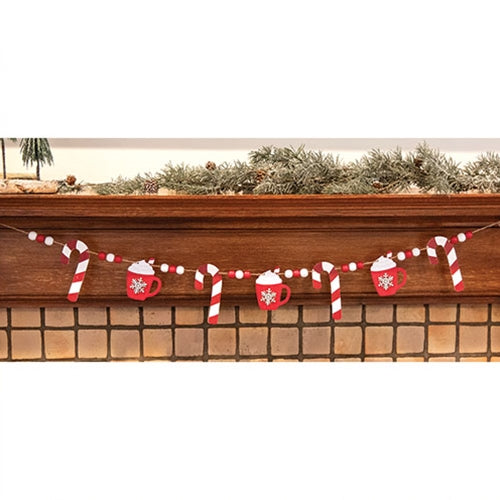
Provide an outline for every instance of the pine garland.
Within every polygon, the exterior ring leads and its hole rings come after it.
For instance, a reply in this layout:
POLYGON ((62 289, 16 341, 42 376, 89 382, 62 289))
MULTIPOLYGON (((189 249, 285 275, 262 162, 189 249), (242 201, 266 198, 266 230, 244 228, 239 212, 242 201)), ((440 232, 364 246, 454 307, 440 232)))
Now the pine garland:
POLYGON ((418 144, 415 150, 405 153, 399 148, 388 151, 373 149, 359 159, 347 162, 329 153, 305 150, 304 146, 297 148, 281 148, 266 146, 250 152, 248 162, 234 161, 216 165, 212 161, 203 166, 176 165, 169 163, 157 174, 138 175, 131 179, 120 177, 109 183, 101 184, 96 187, 97 194, 144 194, 144 186, 150 181, 156 182, 159 188, 180 194, 218 195, 245 194, 362 194, 416 192, 429 193, 500 192, 500 155, 490 152, 481 154, 477 159, 462 166, 449 156, 425 144, 418 144))

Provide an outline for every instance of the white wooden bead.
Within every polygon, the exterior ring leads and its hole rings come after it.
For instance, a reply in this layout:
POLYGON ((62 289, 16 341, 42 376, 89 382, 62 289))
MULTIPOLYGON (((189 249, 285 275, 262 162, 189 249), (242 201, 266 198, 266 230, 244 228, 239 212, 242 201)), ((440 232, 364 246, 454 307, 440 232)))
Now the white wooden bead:
POLYGON ((54 238, 50 236, 47 236, 44 241, 44 243, 48 246, 52 246, 54 242, 54 238))
POLYGON ((284 274, 286 278, 292 278, 293 276, 293 270, 289 269, 285 270, 284 274))
POLYGON ((185 270, 186 269, 182 266, 180 265, 176 267, 176 274, 180 275, 184 274, 185 270))
POLYGON ((399 261, 404 261, 406 258, 405 252, 401 251, 397 253, 397 257, 399 261))
POLYGON ((169 271, 169 265, 165 263, 161 264, 160 268, 161 272, 168 273, 169 271))
POLYGON ((466 241, 466 239, 467 239, 465 234, 464 233, 460 233, 457 235, 458 241, 462 243, 466 241))
POLYGON ((352 272, 356 271, 357 269, 357 264, 354 262, 350 262, 348 266, 349 266, 349 270, 352 272))
POLYGON ((28 236, 29 240, 34 241, 35 241, 37 237, 37 233, 34 231, 30 231, 28 234, 28 236))
POLYGON ((244 272, 241 270, 237 270, 235 273, 236 280, 237 279, 243 279, 244 275, 244 272))
POLYGON ((110 263, 114 262, 115 255, 112 253, 108 253, 106 256, 106 261, 110 263))
POLYGON ((413 256, 416 257, 420 256, 421 252, 419 248, 413 248, 412 251, 413 256))
POLYGON ((303 268, 301 269, 300 270, 300 275, 302 278, 306 278, 309 274, 309 273, 308 269, 304 268, 303 268))

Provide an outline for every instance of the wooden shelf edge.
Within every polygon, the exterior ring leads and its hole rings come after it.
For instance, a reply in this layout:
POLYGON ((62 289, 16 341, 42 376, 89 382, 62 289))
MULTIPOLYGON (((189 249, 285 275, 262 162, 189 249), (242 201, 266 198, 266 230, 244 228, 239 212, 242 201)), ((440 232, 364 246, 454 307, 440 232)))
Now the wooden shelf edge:
MULTIPOLYGON (((28 307, 38 307, 49 308, 53 307, 62 308, 87 307, 136 307, 163 308, 183 306, 196 307, 208 307, 209 298, 191 297, 167 297, 160 299, 151 299, 145 302, 133 301, 122 295, 114 297, 89 297, 81 296, 77 303, 70 302, 63 296, 55 298, 40 297, 36 299, 35 305, 33 297, 18 297, 6 300, 0 298, 0 307, 5 308, 28 307)), ((382 298, 375 294, 362 296, 343 294, 342 299, 343 305, 414 305, 443 304, 471 304, 500 303, 500 295, 486 295, 454 294, 450 291, 450 294, 405 296, 398 295, 382 298)), ((303 295, 292 298, 286 307, 303 306, 328 306, 330 296, 307 296, 303 295)), ((256 305, 255 295, 228 296, 224 294, 221 303, 221 308, 243 305, 256 305)))
POLYGON ((255 196, 251 195, 233 196, 89 196, 67 195, 0 195, 0 213, 2 217, 33 217, 38 218, 67 217, 80 219, 91 218, 157 218, 166 219, 189 218, 232 219, 300 217, 311 218, 323 217, 328 218, 353 218, 358 217, 375 218, 382 217, 397 218, 420 217, 500 217, 500 194, 418 195, 299 195, 255 196))

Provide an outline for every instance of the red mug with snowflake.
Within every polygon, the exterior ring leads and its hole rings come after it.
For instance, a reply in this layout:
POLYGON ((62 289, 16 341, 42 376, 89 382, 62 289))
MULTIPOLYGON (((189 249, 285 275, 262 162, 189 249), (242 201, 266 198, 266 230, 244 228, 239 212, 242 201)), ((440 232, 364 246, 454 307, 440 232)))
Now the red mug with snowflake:
POLYGON ((127 294, 130 299, 143 301, 158 294, 162 285, 161 280, 154 275, 154 268, 147 262, 143 260, 134 263, 128 268, 127 277, 127 294), (156 287, 152 292, 151 289, 156 282, 156 287))
POLYGON ((279 275, 269 270, 257 277, 256 284, 256 294, 259 307, 264 310, 275 310, 289 301, 291 294, 290 286, 283 284, 279 275), (284 299, 281 299, 283 290, 285 290, 286 294, 284 299))
POLYGON ((391 259, 382 255, 371 265, 371 276, 377 292, 381 296, 387 296, 394 295, 399 289, 405 285, 407 278, 406 271, 402 268, 397 267, 395 262, 391 259), (401 275, 401 280, 398 279, 401 275))

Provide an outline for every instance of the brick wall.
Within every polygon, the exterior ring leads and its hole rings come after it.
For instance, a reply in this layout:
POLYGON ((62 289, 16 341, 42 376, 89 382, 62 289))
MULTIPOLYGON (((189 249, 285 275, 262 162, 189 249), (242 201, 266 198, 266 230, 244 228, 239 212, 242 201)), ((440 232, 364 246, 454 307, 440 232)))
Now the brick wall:
POLYGON ((148 307, 72 308, 16 308, 0 310, 0 359, 6 361, 37 360, 76 360, 95 361, 128 360, 211 361, 222 360, 241 361, 495 361, 500 359, 500 304, 462 305, 393 306, 389 305, 344 306, 342 321, 334 322, 329 319, 329 308, 324 306, 308 306, 288 307, 268 313, 252 306, 227 307, 222 309, 218 326, 206 324, 207 308, 195 307, 157 308, 148 307))

